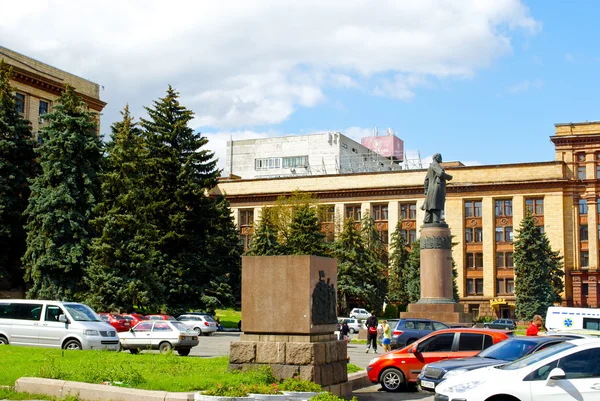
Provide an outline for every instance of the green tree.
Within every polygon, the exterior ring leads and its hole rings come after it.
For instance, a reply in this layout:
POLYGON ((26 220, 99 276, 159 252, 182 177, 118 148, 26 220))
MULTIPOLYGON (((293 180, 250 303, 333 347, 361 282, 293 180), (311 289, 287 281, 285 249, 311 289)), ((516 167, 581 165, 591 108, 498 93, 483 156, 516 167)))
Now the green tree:
POLYGON ((26 233, 23 227, 26 221, 24 216, 30 192, 27 180, 35 176, 37 169, 36 158, 30 123, 21 116, 17 109, 15 98, 9 82, 12 72, 11 68, 7 66, 0 59, 0 250, 0 280, 8 280, 13 286, 24 287, 23 274, 21 260, 26 248, 26 233))
POLYGON ((305 204, 299 204, 293 211, 293 215, 289 230, 289 235, 287 239, 286 247, 290 255, 307 255, 326 256, 326 253, 324 240, 325 236, 320 231, 320 223, 315 208, 306 202, 305 204))
POLYGON ((113 124, 111 138, 106 146, 107 156, 103 173, 99 174, 103 196, 101 201, 96 206, 94 216, 90 223, 98 234, 91 242, 89 261, 86 271, 85 281, 89 288, 86 297, 87 301, 91 306, 100 310, 123 310, 130 311, 134 309, 147 310, 156 310, 163 302, 162 298, 163 288, 159 282, 157 269, 160 256, 155 244, 158 236, 158 231, 149 220, 147 207, 153 196, 143 182, 148 169, 148 152, 141 136, 141 131, 130 115, 128 107, 124 108, 122 121, 113 124))
POLYGON ((396 302, 405 306, 409 304, 409 297, 406 288, 408 270, 409 252, 406 248, 406 239, 403 234, 401 228, 402 222, 400 220, 391 236, 391 244, 392 251, 389 258, 388 293, 389 298, 392 302, 396 302))
POLYGON ((179 93, 169 86, 165 97, 153 102, 153 107, 146 107, 149 119, 142 119, 143 136, 149 151, 149 173, 146 177, 145 185, 152 189, 152 201, 149 205, 149 218, 158 230, 157 250, 162 254, 158 268, 161 272, 160 281, 165 289, 164 297, 167 310, 174 312, 198 306, 206 289, 213 288, 211 282, 221 275, 221 266, 217 265, 218 257, 213 253, 217 247, 211 243, 211 235, 220 222, 215 200, 207 196, 207 191, 215 186, 220 172, 216 168, 215 154, 206 148, 208 140, 188 126, 194 114, 179 103, 179 93))
POLYGON ((368 259, 366 267, 368 276, 372 278, 370 283, 373 287, 373 291, 368 292, 367 302, 375 311, 380 311, 388 291, 385 271, 388 264, 388 253, 382 238, 382 233, 376 229, 374 220, 370 215, 366 214, 361 220, 361 234, 363 238, 368 259))
POLYGON ((412 248, 409 254, 409 260, 408 258, 405 288, 409 303, 416 303, 420 298, 420 238, 418 240, 412 243, 412 248))
POLYGON ((249 250, 247 251, 247 255, 254 256, 264 256, 283 255, 287 253, 285 247, 278 242, 277 233, 272 221, 273 212, 271 208, 265 208, 262 209, 261 219, 259 221, 253 234, 249 250))
POLYGON ((43 299, 76 299, 82 296, 78 294, 87 260, 87 248, 91 235, 89 221, 93 208, 98 200, 100 192, 100 185, 97 175, 101 160, 101 142, 97 132, 97 126, 95 118, 80 97, 76 95, 72 87, 67 86, 50 113, 45 114, 46 125, 39 134, 42 144, 37 148, 42 172, 31 181, 31 194, 26 212, 27 249, 23 258, 26 274, 26 279, 32 281, 27 297, 43 299))
POLYGON ((552 306, 555 299, 555 294, 552 284, 552 272, 556 269, 552 266, 558 262, 546 236, 535 224, 531 213, 528 209, 520 225, 519 233, 514 242, 514 256, 516 284, 515 286, 516 306, 515 312, 518 319, 528 321, 536 314, 545 315, 548 307, 552 306))
POLYGON ((290 196, 281 196, 276 199, 275 205, 271 207, 272 214, 271 217, 271 223, 277 233, 279 242, 285 245, 289 240, 292 223, 295 214, 299 207, 309 204, 312 207, 317 207, 319 200, 314 194, 295 191, 290 196))

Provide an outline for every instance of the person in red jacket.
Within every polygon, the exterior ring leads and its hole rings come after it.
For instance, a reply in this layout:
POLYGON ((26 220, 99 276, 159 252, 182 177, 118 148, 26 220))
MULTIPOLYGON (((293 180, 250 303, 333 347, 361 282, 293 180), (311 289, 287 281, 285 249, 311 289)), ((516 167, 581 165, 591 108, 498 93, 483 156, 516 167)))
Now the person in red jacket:
POLYGON ((534 315, 534 316, 531 323, 526 332, 527 337, 528 336, 537 336, 544 335, 540 330, 543 326, 543 318, 539 315, 534 315))
POLYGON ((375 311, 371 311, 371 316, 366 320, 367 334, 367 344, 366 353, 368 353, 372 344, 373 353, 377 353, 377 340, 378 334, 377 330, 378 324, 378 320, 375 315, 375 311))

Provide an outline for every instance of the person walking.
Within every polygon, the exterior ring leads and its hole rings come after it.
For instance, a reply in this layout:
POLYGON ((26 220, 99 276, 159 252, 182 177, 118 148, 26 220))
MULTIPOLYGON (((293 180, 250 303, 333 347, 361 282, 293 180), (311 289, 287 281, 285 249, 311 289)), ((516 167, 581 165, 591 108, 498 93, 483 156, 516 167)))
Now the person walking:
POLYGON ((346 320, 344 320, 341 326, 340 331, 341 338, 339 339, 346 341, 348 344, 348 338, 349 328, 348 324, 346 320))
POLYGON ((390 326, 388 325, 387 320, 383 320, 382 324, 382 328, 383 334, 382 345, 385 353, 391 351, 391 347, 392 331, 390 326))
POLYGON ((375 311, 371 311, 371 315, 369 317, 366 321, 367 333, 367 344, 366 353, 368 353, 372 344, 373 353, 377 353, 377 340, 378 334, 377 330, 378 326, 378 321, 375 315, 375 311))
POLYGON ((534 315, 531 323, 526 332, 526 336, 541 336, 545 335, 539 330, 543 327, 543 318, 539 315, 534 315))

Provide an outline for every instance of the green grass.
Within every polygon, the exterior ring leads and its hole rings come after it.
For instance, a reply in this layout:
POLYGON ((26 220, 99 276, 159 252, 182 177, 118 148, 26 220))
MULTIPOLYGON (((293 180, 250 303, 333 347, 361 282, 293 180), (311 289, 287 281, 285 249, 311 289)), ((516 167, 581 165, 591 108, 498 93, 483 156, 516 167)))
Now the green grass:
POLYGON ((227 309, 219 309, 215 310, 216 315, 220 320, 221 323, 224 328, 238 328, 238 323, 241 319, 241 311, 231 308, 227 309))
POLYGON ((349 373, 353 373, 361 371, 365 370, 363 368, 359 367, 358 366, 351 363, 348 363, 347 372, 349 373))

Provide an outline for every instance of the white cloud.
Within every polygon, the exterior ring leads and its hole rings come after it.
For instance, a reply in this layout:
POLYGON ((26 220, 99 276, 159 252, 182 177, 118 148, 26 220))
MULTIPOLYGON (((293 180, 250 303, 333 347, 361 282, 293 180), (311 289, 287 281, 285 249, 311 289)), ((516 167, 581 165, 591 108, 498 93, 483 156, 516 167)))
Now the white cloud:
POLYGON ((163 94, 168 84, 176 88, 196 115, 195 125, 222 128, 245 128, 280 123, 301 107, 314 107, 325 100, 328 87, 408 100, 432 78, 468 77, 497 58, 511 52, 511 31, 517 29, 534 35, 541 27, 519 0, 471 0, 457 1, 437 0, 372 2, 353 0, 342 3, 333 0, 279 1, 210 1, 108 0, 97 2, 46 0, 23 0, 18 2, 5 2, 0 19, 0 35, 4 46, 99 83, 106 88, 100 95, 108 102, 103 119, 103 131, 119 117, 118 111, 128 102, 136 115, 163 94))
POLYGON ((544 84, 542 80, 538 79, 536 80, 525 80, 515 84, 507 88, 506 92, 510 94, 517 94, 533 89, 541 89, 544 84))

